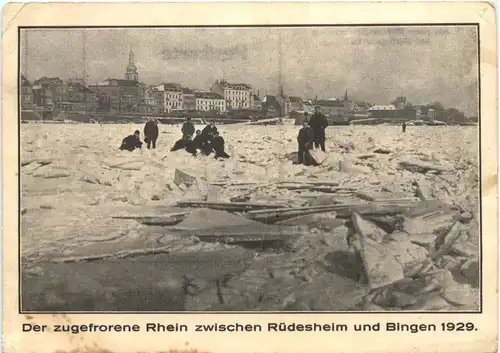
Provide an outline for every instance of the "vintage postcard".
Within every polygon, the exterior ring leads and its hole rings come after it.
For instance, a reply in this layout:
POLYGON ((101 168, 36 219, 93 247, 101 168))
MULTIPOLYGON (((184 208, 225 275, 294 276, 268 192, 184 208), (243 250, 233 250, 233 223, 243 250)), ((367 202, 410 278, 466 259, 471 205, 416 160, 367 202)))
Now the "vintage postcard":
POLYGON ((497 345, 498 226, 497 209, 497 63, 495 8, 488 3, 34 3, 5 5, 3 12, 2 140, 4 351, 16 352, 494 352, 497 345))

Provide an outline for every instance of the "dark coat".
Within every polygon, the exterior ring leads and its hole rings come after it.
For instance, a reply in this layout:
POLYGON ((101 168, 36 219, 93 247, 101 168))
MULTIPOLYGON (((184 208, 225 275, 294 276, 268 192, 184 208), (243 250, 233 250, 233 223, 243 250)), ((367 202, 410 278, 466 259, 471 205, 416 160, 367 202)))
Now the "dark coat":
POLYGON ((196 135, 192 141, 192 143, 193 147, 197 149, 201 149, 204 142, 203 137, 201 134, 200 135, 196 135))
POLYGON ((218 131, 216 126, 207 125, 202 131, 202 135, 209 140, 214 136, 215 132, 219 132, 218 131))
POLYGON ((185 121, 181 129, 182 134, 185 136, 193 136, 195 132, 195 128, 193 123, 190 121, 185 121))
POLYGON ((185 148, 188 141, 183 139, 179 139, 181 140, 177 140, 174 145, 171 149, 170 151, 172 152, 175 151, 185 148))
POLYGON ((302 127, 299 131, 297 138, 298 143, 300 146, 304 146, 311 147, 314 140, 314 136, 313 131, 310 127, 302 127))
POLYGON ((120 150, 125 150, 132 151, 137 148, 141 148, 142 146, 142 142, 133 135, 130 135, 124 138, 120 147, 120 150))
POLYGON ((200 148, 203 154, 205 155, 209 155, 214 151, 212 147, 211 141, 204 141, 206 140, 202 141, 201 148, 200 148))
POLYGON ((146 137, 157 138, 159 134, 158 124, 154 121, 150 120, 151 121, 146 122, 144 129, 144 134, 146 137))
POLYGON ((309 120, 309 125, 314 132, 315 133, 320 132, 324 132, 324 131, 328 125, 328 121, 325 115, 319 112, 318 113, 314 113, 309 120))
POLYGON ((188 153, 190 153, 195 156, 197 155, 197 149, 194 143, 194 140, 189 140, 186 142, 185 149, 188 153))
POLYGON ((191 151, 201 150, 205 155, 209 155, 213 150, 212 149, 211 142, 207 141, 206 137, 201 134, 200 135, 196 135, 192 141, 191 140, 190 149, 191 153, 193 152, 191 151))
POLYGON ((225 147, 225 142, 222 136, 216 136, 212 139, 211 143, 211 147, 215 152, 215 157, 228 158, 229 158, 229 154, 228 156, 224 149, 225 147))

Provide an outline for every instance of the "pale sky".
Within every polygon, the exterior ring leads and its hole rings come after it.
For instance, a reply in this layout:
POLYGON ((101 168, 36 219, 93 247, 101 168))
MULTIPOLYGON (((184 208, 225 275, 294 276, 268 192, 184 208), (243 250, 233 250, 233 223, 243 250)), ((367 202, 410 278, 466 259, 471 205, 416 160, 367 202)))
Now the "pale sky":
POLYGON ((452 107, 465 111, 467 115, 478 115, 477 27, 317 27, 312 28, 180 28, 134 29, 77 29, 25 30, 21 48, 22 71, 31 80, 45 76, 57 76, 65 79, 83 76, 85 66, 88 84, 92 84, 110 77, 123 79, 128 60, 128 53, 130 45, 136 57, 140 81, 149 84, 176 82, 191 88, 208 89, 216 79, 224 77, 230 82, 251 84, 261 95, 278 93, 280 71, 282 75, 285 93, 311 99, 317 94, 319 98, 341 97, 347 88, 350 99, 363 100, 376 104, 389 104, 396 96, 405 95, 408 101, 418 105, 439 101, 446 107, 452 107))

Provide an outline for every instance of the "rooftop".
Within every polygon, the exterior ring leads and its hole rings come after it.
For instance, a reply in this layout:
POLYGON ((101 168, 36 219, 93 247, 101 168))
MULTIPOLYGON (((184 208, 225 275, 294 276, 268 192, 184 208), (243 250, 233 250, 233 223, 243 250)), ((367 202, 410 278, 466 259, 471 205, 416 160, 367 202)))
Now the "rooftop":
POLYGON ((344 105, 345 104, 341 101, 335 100, 319 100, 316 105, 322 106, 337 107, 343 107, 344 105))
POLYGON ((56 77, 45 77, 45 76, 35 81, 34 84, 62 84, 63 82, 60 78, 56 77))
POLYGON ((23 86, 27 86, 31 85, 30 81, 23 75, 21 75, 21 85, 23 86))
POLYGON ((219 99, 223 100, 224 98, 218 94, 213 92, 196 92, 194 93, 196 98, 207 99, 219 99))
POLYGON ((70 90, 71 89, 80 91, 90 93, 94 91, 90 89, 90 88, 78 82, 73 82, 75 83, 69 83, 68 86, 68 90, 70 90))
POLYGON ((298 103, 302 102, 302 98, 297 96, 291 96, 289 97, 290 101, 290 102, 294 103, 298 103))
POLYGON ((279 105, 281 108, 282 106, 282 105, 279 100, 278 100, 276 96, 272 95, 266 95, 263 100, 263 103, 265 103, 269 105, 279 105))
POLYGON ((230 83, 224 80, 218 80, 215 82, 219 84, 224 88, 236 90, 249 90, 252 88, 251 85, 242 83, 230 83))
POLYGON ((98 86, 107 86, 112 84, 112 82, 116 82, 118 86, 136 86, 140 83, 138 81, 134 80, 130 80, 111 78, 109 78, 100 83, 98 83, 98 86))
POLYGON ((176 83, 163 83, 160 85, 155 87, 162 91, 167 91, 182 92, 183 90, 182 86, 180 84, 176 83))

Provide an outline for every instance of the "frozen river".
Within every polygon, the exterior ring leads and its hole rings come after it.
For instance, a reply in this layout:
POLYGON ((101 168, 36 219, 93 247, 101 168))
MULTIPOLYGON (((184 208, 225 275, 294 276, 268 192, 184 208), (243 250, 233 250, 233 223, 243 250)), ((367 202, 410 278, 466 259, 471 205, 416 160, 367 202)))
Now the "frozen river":
MULTIPOLYGON (((125 136, 138 129, 142 132, 143 127, 138 125, 56 124, 23 124, 21 132, 21 157, 23 164, 34 161, 22 167, 22 232, 23 254, 27 256, 40 256, 55 249, 70 249, 80 243, 103 237, 112 237, 106 229, 134 227, 134 222, 113 221, 108 218, 123 209, 139 211, 157 206, 173 205, 177 200, 199 196, 176 186, 173 181, 176 168, 196 174, 208 183, 219 180, 264 183, 301 180, 313 177, 357 184, 361 188, 376 189, 382 186, 399 194, 409 193, 413 179, 423 181, 431 185, 434 197, 444 199, 472 210, 478 210, 478 140, 476 127, 409 127, 404 135, 398 126, 356 126, 328 127, 326 144, 328 157, 321 167, 305 167, 293 164, 286 155, 296 150, 297 126, 289 125, 268 126, 228 125, 219 126, 219 130, 226 141, 227 151, 233 157, 226 161, 219 161, 203 156, 192 157, 183 151, 169 152, 170 147, 180 136, 180 126, 161 125, 157 150, 118 151, 118 147, 125 136), (442 176, 409 172, 396 167, 398 160, 409 158, 452 165, 455 172, 442 176), (357 158, 378 148, 385 148, 391 151, 366 160, 357 158)), ((262 200, 286 200, 292 196, 285 191, 265 189, 260 192, 262 200)))

